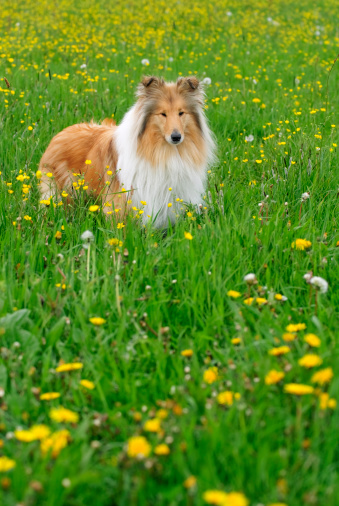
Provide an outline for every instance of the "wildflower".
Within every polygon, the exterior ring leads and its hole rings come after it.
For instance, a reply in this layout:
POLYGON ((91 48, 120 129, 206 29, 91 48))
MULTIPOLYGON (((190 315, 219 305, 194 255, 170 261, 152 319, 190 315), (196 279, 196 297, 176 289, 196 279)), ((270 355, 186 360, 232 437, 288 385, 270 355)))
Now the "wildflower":
POLYGON ((81 235, 81 239, 84 243, 84 248, 87 249, 89 248, 90 243, 94 241, 94 236, 92 232, 88 230, 87 230, 81 235))
POLYGON ((337 404, 336 400, 330 398, 328 393, 321 393, 319 397, 320 403, 320 405, 319 406, 321 410, 324 410, 328 408, 333 409, 335 409, 337 404))
POLYGON ((84 387, 90 390, 93 390, 95 388, 95 384, 92 382, 88 380, 84 379, 80 381, 80 384, 84 387))
POLYGON ((318 288, 320 293, 326 293, 328 290, 328 282, 324 279, 318 276, 316 276, 311 278, 310 283, 317 288, 318 288))
POLYGON ((206 85, 211 85, 212 81, 211 78, 207 77, 205 77, 202 81, 203 84, 206 85))
POLYGON ((239 337, 235 337, 237 338, 232 338, 231 341, 232 344, 236 345, 241 343, 241 338, 239 337))
POLYGON ((267 299, 261 297, 257 297, 256 299, 256 303, 259 305, 263 305, 268 303, 267 299))
POLYGON ((330 367, 317 371, 311 378, 311 382, 313 383, 317 383, 321 385, 323 385, 331 381, 333 377, 333 371, 331 367, 330 367))
POLYGON ((71 371, 78 370, 83 368, 83 364, 80 362, 76 362, 74 363, 68 363, 62 364, 55 369, 55 372, 59 373, 60 372, 66 372, 71 371))
POLYGON ((275 297, 274 295, 275 300, 281 301, 284 302, 288 300, 289 299, 285 296, 281 294, 275 294, 275 297))
POLYGON ((62 233, 59 231, 57 231, 55 235, 55 238, 59 240, 62 238, 62 233))
POLYGON ((304 192, 301 197, 301 201, 304 202, 310 198, 310 193, 308 192, 304 192))
POLYGON ((172 207, 173 204, 172 203, 168 203, 168 208, 172 207))
POLYGON ((26 221, 32 221, 32 219, 29 215, 25 215, 24 218, 26 221))
POLYGON ((286 328, 287 332, 298 332, 298 331, 306 329, 306 325, 303 323, 298 323, 296 324, 288 324, 286 328))
POLYGON ((120 229, 124 228, 125 227, 124 223, 120 222, 122 223, 117 223, 117 228, 120 229))
POLYGON ((266 385, 270 385, 275 384, 279 382, 285 377, 285 373, 280 371, 274 370, 272 370, 268 372, 268 373, 265 377, 265 383, 266 385))
POLYGON ((317 335, 310 333, 305 335, 304 340, 306 342, 312 347, 320 347, 321 343, 321 341, 317 335))
POLYGON ((254 299, 253 297, 250 297, 244 300, 244 302, 245 304, 250 305, 251 305, 254 299))
POLYGON ((145 431, 150 432, 159 432, 161 429, 160 421, 158 418, 154 418, 146 421, 143 427, 145 431))
POLYGON ((208 503, 208 504, 219 505, 223 506, 228 503, 227 502, 227 496, 228 494, 222 491, 216 490, 209 490, 204 493, 203 496, 204 501, 208 503))
POLYGON ((90 160, 86 160, 85 163, 87 165, 89 165, 93 162, 90 160))
POLYGON ((217 400, 220 405, 225 405, 229 406, 233 405, 234 395, 232 391, 222 391, 224 392, 220 392, 217 397, 217 400))
POLYGON ((268 353, 273 356, 278 356, 289 353, 290 352, 290 348, 287 346, 279 346, 281 347, 276 347, 271 349, 268 353))
POLYGON ((100 206, 96 205, 92 205, 89 207, 89 211, 91 212, 95 212, 99 210, 100 208, 100 206))
POLYGON ((296 334, 290 333, 284 333, 282 337, 282 339, 286 342, 291 342, 295 340, 297 336, 296 334))
POLYGON ((193 350, 191 349, 188 349, 181 351, 181 355, 185 357, 191 357, 193 354, 193 350))
POLYGON ((69 431, 64 429, 64 430, 57 431, 50 436, 42 440, 40 445, 40 449, 43 455, 46 455, 51 450, 51 455, 54 459, 59 455, 60 451, 67 446, 67 444, 70 439, 70 435, 69 431))
POLYGON ((106 324, 106 320, 104 318, 98 317, 93 317, 88 320, 92 323, 92 324, 96 326, 100 326, 104 324, 105 322, 106 324))
POLYGON ((294 248, 298 250, 304 250, 310 248, 312 244, 311 241, 309 241, 305 239, 296 239, 296 241, 291 243, 292 248, 294 248))
POLYGON ((310 284, 310 282, 313 276, 312 272, 309 272, 305 274, 304 275, 303 277, 305 281, 309 284, 310 284))
POLYGON ((299 365, 306 368, 310 368, 315 367, 322 364, 323 361, 318 355, 314 354, 307 354, 298 360, 299 365))
POLYGON ((56 399, 60 397, 60 393, 54 392, 49 392, 40 395, 40 400, 52 400, 56 399))
POLYGON ((194 487, 196 485, 197 479, 196 480, 195 476, 191 475, 185 480, 183 484, 185 488, 189 489, 190 488, 194 487))
POLYGON ((12 469, 16 466, 16 462, 13 460, 5 456, 1 456, 3 457, 0 457, 0 472, 6 472, 12 469))
POLYGON ((41 179, 42 175, 42 173, 39 169, 37 172, 36 170, 36 175, 37 179, 41 179))
POLYGON ((229 290, 227 293, 228 296, 233 298, 237 298, 241 296, 241 293, 233 290, 229 290))
POLYGON ((145 66, 149 66, 150 64, 149 60, 145 58, 146 59, 142 59, 141 62, 141 64, 145 66))
POLYGON ((222 491, 214 490, 209 490, 204 493, 203 496, 204 501, 210 504, 224 506, 248 506, 249 502, 243 493, 235 492, 226 493, 222 491))
POLYGON ((147 457, 150 453, 151 451, 151 447, 149 443, 145 437, 141 436, 134 436, 136 437, 132 437, 128 440, 127 449, 127 453, 129 457, 142 459, 143 458, 147 457))
POLYGON ((245 275, 243 279, 246 283, 250 285, 257 284, 258 282, 255 274, 254 273, 250 273, 246 275, 245 275))
POLYGON ((160 456, 163 455, 167 455, 170 453, 170 449, 167 444, 160 444, 155 447, 154 452, 155 454, 160 456))
POLYGON ((218 371, 217 367, 212 367, 204 371, 203 378, 203 379, 206 383, 211 384, 217 380, 218 378, 218 371))
POLYGON ((77 423, 79 419, 79 415, 71 410, 67 409, 62 406, 59 406, 61 407, 51 409, 49 413, 50 418, 55 421, 59 423, 65 422, 76 423, 77 423))
POLYGON ((185 239, 192 240, 193 238, 193 236, 188 232, 184 232, 184 235, 185 239))
POLYGON ((291 383, 284 385, 284 389, 285 393, 288 393, 298 395, 304 395, 311 394, 314 392, 314 388, 311 386, 303 384, 291 383))
POLYGON ((255 137, 251 134, 247 136, 245 136, 245 141, 250 143, 253 142, 254 138, 255 137))

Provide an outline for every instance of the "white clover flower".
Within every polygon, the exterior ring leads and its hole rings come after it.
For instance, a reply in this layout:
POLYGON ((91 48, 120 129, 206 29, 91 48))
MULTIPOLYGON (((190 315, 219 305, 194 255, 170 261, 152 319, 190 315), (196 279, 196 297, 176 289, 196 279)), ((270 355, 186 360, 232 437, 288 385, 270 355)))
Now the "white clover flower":
POLYGON ((255 84, 255 86, 258 82, 254 77, 252 80, 253 84, 255 84))
POLYGON ((86 63, 82 63, 84 64, 80 65, 80 68, 83 69, 87 68, 87 64, 86 63))
POLYGON ((318 276, 315 276, 311 278, 310 283, 314 286, 319 289, 320 293, 326 293, 328 290, 328 282, 324 279, 318 276))
POLYGON ((251 134, 247 136, 246 135, 245 140, 248 142, 253 142, 254 140, 254 136, 251 134))
POLYGON ((256 284, 257 282, 256 275, 254 273, 250 273, 246 275, 245 274, 244 278, 243 278, 246 283, 251 284, 256 284))
POLYGON ((141 64, 145 66, 149 66, 150 64, 149 60, 147 59, 142 59, 141 62, 141 64))
POLYGON ((207 77, 205 77, 202 81, 203 84, 207 85, 211 85, 212 81, 211 78, 207 77))
POLYGON ((169 57, 168 60, 169 62, 173 62, 174 60, 174 58, 173 57, 169 57))
POLYGON ((301 197, 301 201, 304 202, 310 198, 310 193, 308 192, 304 192, 301 197))
POLYGON ((92 232, 88 230, 81 235, 81 240, 84 242, 83 247, 88 250, 90 243, 94 241, 94 236, 92 232))
POLYGON ((233 15, 231 11, 227 11, 226 14, 229 18, 230 17, 233 15))

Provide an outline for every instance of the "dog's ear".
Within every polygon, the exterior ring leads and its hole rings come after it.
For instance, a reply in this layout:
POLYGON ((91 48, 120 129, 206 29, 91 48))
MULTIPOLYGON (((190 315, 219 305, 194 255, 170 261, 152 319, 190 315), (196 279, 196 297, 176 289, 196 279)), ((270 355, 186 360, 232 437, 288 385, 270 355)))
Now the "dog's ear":
POLYGON ((200 81, 194 76, 190 77, 181 77, 177 80, 177 84, 178 90, 180 90, 190 92, 200 91, 202 87, 200 81))
POLYGON ((153 92, 157 89, 161 88, 164 84, 164 80, 155 76, 144 76, 141 82, 138 87, 137 94, 139 97, 148 95, 148 94, 153 92))

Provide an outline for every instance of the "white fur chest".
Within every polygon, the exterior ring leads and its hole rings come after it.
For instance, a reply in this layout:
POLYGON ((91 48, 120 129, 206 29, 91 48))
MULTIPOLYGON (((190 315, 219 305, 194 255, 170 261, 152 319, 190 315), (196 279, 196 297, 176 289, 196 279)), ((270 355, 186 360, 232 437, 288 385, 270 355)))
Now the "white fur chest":
POLYGON ((127 114, 115 133, 115 143, 118 154, 117 174, 120 182, 127 191, 133 189, 132 204, 136 207, 143 210, 142 220, 145 225, 151 218, 155 226, 159 228, 167 228, 169 219, 173 224, 184 205, 190 203, 196 205, 202 202, 206 176, 206 167, 197 168, 184 161, 175 146, 173 146, 173 155, 163 167, 153 167, 147 161, 140 158, 137 153, 137 147, 136 128, 132 108, 127 114), (142 206, 141 201, 147 204, 142 206))

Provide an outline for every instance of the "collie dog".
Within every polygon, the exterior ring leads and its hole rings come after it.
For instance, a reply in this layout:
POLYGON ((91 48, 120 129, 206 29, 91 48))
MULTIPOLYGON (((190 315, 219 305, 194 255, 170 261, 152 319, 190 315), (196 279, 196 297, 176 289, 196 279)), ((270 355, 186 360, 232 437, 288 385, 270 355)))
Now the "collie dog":
POLYGON ((76 124, 65 129, 53 138, 41 160, 39 169, 42 173, 40 188, 43 199, 56 198, 61 191, 67 193, 70 201, 81 178, 82 187, 97 198, 102 198, 104 212, 122 219, 130 207, 139 210, 144 225, 151 219, 156 227, 165 228, 174 221, 184 203, 198 205, 202 202, 208 166, 214 161, 215 144, 204 114, 204 93, 202 85, 196 77, 179 78, 176 83, 167 83, 156 77, 145 77, 138 86, 136 103, 126 114, 118 127, 112 120, 104 120, 103 124, 88 123, 76 124))

